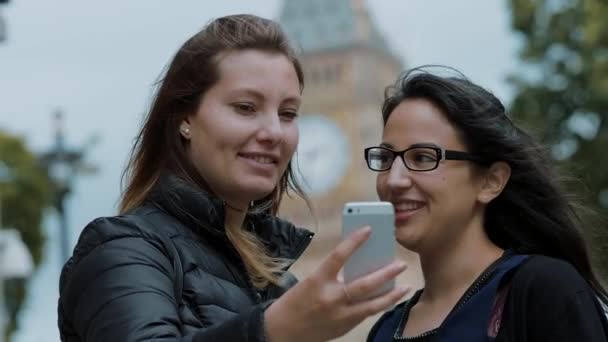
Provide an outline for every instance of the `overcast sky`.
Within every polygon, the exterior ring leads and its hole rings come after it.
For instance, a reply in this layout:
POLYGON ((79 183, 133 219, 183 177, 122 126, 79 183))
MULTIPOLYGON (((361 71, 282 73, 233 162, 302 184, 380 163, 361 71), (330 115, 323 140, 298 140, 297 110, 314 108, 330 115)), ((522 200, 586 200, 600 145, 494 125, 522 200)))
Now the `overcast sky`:
MULTIPOLYGON (((54 1, 12 0, 8 6, 0 6, 0 14, 6 21, 9 39, 0 45, 0 129, 22 135, 33 150, 42 151, 52 144, 51 113, 58 107, 64 111, 68 145, 80 147, 95 133, 102 139, 90 151, 87 160, 100 166, 100 172, 94 177, 76 179, 74 192, 68 203, 69 223, 73 233, 73 243, 84 225, 97 216, 110 215, 115 212, 119 189, 119 177, 132 141, 152 94, 152 85, 164 66, 182 43, 212 18, 233 13, 252 13, 271 18, 278 17, 281 0, 215 1, 192 0, 175 2, 152 0, 72 0, 54 1)), ((517 37, 510 31, 510 17, 505 1, 472 0, 464 1, 424 0, 369 0, 368 4, 376 23, 393 49, 400 55, 407 66, 436 63, 450 65, 461 70, 474 81, 491 90, 507 104, 513 94, 504 79, 517 68, 517 37)), ((56 324, 57 279, 59 271, 55 216, 50 212, 44 224, 49 242, 43 267, 34 275, 26 308, 20 319, 21 329, 16 335, 16 342, 59 341, 56 324)))

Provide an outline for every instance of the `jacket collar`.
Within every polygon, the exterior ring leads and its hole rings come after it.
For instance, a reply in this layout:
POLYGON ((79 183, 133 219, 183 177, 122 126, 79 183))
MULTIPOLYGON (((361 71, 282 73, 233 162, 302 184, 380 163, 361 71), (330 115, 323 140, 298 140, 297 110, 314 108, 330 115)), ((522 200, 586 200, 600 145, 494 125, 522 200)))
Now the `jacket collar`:
MULTIPOLYGON (((224 221, 225 211, 225 202, 217 197, 211 194, 196 188, 175 175, 163 175, 149 196, 149 200, 174 217, 201 236, 212 241, 232 246, 225 233, 224 221)), ((252 214, 246 216, 246 226, 252 231, 264 242, 270 255, 274 257, 296 260, 309 244, 314 234, 306 229, 296 227, 292 224, 269 214, 252 214)))

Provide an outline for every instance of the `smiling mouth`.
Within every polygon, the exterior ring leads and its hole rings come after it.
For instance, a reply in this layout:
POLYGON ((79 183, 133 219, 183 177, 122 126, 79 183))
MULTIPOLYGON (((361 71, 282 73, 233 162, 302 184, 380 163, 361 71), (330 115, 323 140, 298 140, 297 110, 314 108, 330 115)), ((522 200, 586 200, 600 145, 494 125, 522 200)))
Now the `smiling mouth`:
POLYGON ((394 205, 395 211, 411 211, 416 210, 422 208, 425 204, 424 202, 416 201, 410 201, 406 202, 396 203, 394 205))
POLYGON ((247 159, 252 160, 258 163, 263 164, 271 165, 273 164, 277 164, 278 160, 279 159, 272 156, 265 155, 251 154, 243 153, 239 153, 239 156, 244 158, 247 159))
POLYGON ((423 202, 417 201, 408 201, 406 202, 394 203, 395 213, 395 219, 396 223, 402 223, 407 220, 427 204, 423 202))

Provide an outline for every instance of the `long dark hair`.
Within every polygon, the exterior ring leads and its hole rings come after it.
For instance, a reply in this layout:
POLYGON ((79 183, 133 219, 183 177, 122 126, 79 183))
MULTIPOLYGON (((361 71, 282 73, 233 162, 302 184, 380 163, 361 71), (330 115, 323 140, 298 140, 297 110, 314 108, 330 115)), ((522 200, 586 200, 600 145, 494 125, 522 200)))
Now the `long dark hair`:
MULTIPOLYGON (((177 176, 194 186, 211 193, 210 188, 194 166, 187 153, 188 144, 179 133, 179 126, 185 117, 195 113, 202 97, 219 79, 218 62, 223 53, 248 49, 255 49, 281 54, 290 60, 297 74, 301 91, 304 86, 304 77, 301 65, 285 34, 276 22, 252 15, 233 15, 219 18, 211 22, 184 43, 177 52, 160 81, 157 91, 143 125, 135 141, 128 164, 123 173, 124 190, 120 202, 120 212, 125 213, 143 204, 163 174, 169 173, 177 176)), ((278 283, 276 271, 281 268, 281 263, 266 256, 263 246, 251 233, 238 227, 226 227, 226 233, 241 255, 256 286, 263 287, 268 281, 278 283)), ((266 197, 256 201, 250 210, 257 212, 265 211, 273 215, 277 213, 283 194, 291 190, 308 201, 306 195, 295 179, 291 161, 275 189, 266 197)))
POLYGON ((406 99, 421 98, 428 100, 443 110, 447 118, 456 128, 470 152, 481 157, 480 167, 486 167, 497 161, 507 162, 511 169, 511 177, 500 195, 487 205, 485 216, 484 229, 493 243, 502 248, 525 254, 540 254, 565 260, 574 266, 590 285, 604 303, 608 303, 608 294, 602 286, 592 268, 588 249, 581 230, 582 220, 576 205, 564 189, 560 177, 554 168, 546 148, 519 127, 515 125, 505 112, 505 107, 492 93, 473 83, 455 69, 439 66, 424 66, 407 71, 391 86, 386 89, 382 112, 384 125, 396 106, 406 99), (447 73, 441 75, 433 70, 439 70, 447 73))

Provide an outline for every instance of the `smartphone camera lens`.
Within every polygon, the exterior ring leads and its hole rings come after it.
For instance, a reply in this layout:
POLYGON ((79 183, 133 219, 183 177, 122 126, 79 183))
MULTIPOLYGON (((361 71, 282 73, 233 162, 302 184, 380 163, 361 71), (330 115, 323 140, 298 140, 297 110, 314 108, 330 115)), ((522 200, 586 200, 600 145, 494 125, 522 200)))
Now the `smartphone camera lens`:
POLYGON ((352 207, 351 209, 350 207, 347 211, 348 213, 352 213, 353 211, 352 207))

